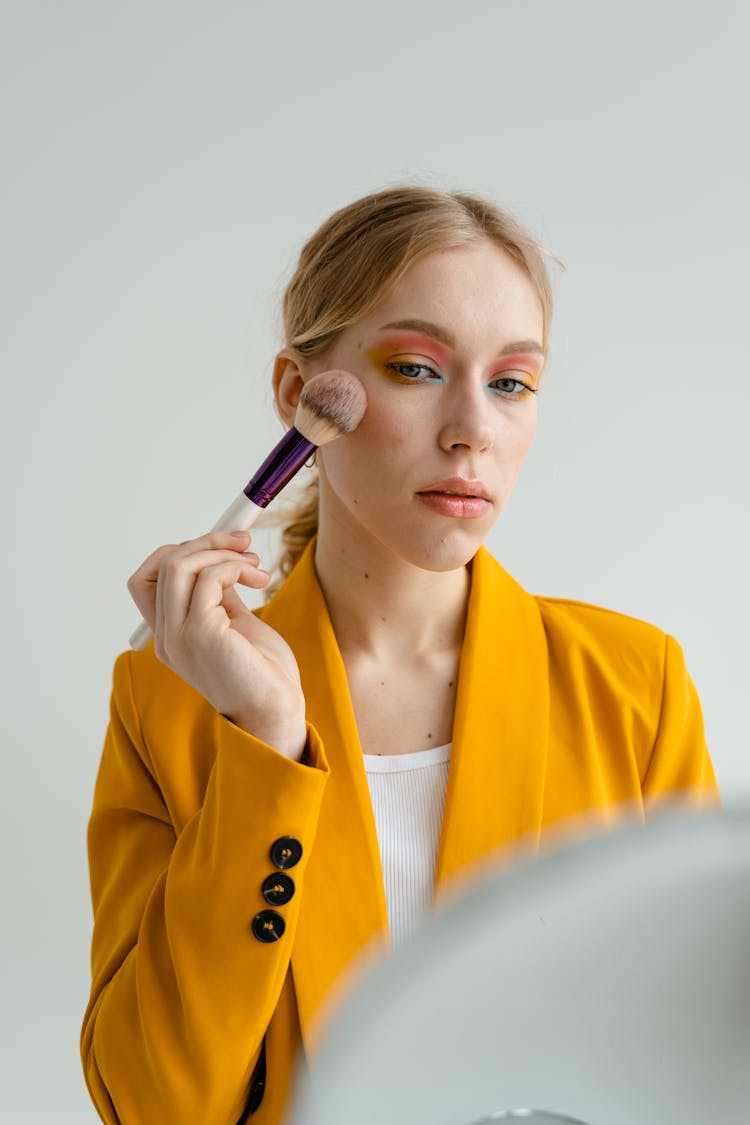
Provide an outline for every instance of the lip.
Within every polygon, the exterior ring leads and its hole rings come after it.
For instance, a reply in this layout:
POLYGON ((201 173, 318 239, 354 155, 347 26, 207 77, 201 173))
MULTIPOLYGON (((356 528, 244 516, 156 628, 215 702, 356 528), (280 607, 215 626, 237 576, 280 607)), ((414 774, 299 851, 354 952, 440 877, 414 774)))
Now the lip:
POLYGON ((427 493, 449 493, 461 498, 480 499, 490 502, 491 498, 489 491, 483 482, 477 479, 469 479, 457 477, 438 480, 419 490, 417 494, 421 495, 427 493))

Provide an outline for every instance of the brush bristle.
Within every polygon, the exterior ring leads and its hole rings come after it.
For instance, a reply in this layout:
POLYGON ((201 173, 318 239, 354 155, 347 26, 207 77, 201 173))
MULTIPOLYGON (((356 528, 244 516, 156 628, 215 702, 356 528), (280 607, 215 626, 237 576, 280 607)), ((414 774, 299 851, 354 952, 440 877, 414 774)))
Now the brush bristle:
POLYGON ((365 413, 367 403, 365 391, 360 381, 354 375, 342 370, 331 370, 315 376, 308 381, 303 388, 295 417, 295 427, 309 440, 319 446, 343 434, 350 433, 356 429, 365 413))

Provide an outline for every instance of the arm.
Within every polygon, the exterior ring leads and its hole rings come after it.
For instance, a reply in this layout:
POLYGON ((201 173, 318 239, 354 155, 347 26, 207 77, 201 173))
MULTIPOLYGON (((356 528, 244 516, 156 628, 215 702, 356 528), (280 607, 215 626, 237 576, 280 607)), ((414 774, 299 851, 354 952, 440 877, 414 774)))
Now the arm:
MULTIPOLYGON (((214 757, 202 804, 185 823, 175 827, 143 738, 131 678, 132 653, 122 655, 115 666, 110 722, 97 782, 88 837, 94 919, 92 950, 92 990, 82 1029, 81 1050, 88 1088, 103 1120, 111 1125, 154 1125, 188 1122, 234 1125, 244 1106, 248 1083, 287 971, 303 889, 305 865, 311 851, 328 770, 318 735, 308 728, 308 765, 293 761, 214 712, 214 757), (303 846, 302 858, 291 871, 296 891, 288 904, 276 908, 287 924, 283 936, 270 944, 257 940, 250 927, 255 914, 269 908, 259 892, 263 879, 276 870, 268 854, 272 844, 285 834, 295 836, 303 846)), ((165 732, 165 747, 177 762, 181 746, 166 745, 173 733, 165 732)))
POLYGON ((653 808, 664 800, 678 796, 698 805, 720 805, 721 801, 711 760, 705 738, 702 709, 695 686, 687 669, 681 647, 673 637, 666 635, 665 640, 661 709, 653 747, 641 784, 646 809, 653 808))

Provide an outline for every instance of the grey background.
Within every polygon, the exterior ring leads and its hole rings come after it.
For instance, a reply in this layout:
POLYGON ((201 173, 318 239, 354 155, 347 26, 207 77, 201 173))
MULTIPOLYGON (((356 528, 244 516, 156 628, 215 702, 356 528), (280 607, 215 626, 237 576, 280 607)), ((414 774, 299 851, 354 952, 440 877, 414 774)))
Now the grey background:
POLYGON ((279 338, 278 299, 302 242, 332 210, 365 192, 404 181, 482 192, 515 211, 567 266, 553 272, 558 307, 536 444, 489 546, 531 592, 580 598, 651 620, 679 637, 700 693, 719 780, 728 801, 750 796, 745 725, 748 543, 747 196, 748 17, 745 3, 447 2, 272 4, 4 0, 0 41, 2 137, 2 469, 4 477, 2 787, 3 980, 0 1119, 20 1123, 94 1122, 80 1072, 77 1037, 87 996, 90 925, 84 833, 106 721, 112 662, 137 621, 124 580, 157 544, 198 535, 214 521, 281 433, 272 411, 269 378, 279 338))

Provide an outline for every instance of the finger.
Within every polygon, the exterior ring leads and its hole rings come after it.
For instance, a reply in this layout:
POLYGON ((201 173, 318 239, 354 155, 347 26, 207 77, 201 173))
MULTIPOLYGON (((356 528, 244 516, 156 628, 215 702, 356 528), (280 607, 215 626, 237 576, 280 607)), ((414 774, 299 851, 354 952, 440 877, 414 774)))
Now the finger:
POLYGON ((273 629, 263 622, 257 614, 248 610, 238 593, 233 587, 225 590, 225 607, 228 597, 232 600, 236 614, 229 610, 230 626, 245 637, 261 655, 277 664, 291 678, 292 682, 299 684, 300 680, 299 671, 294 657, 285 640, 273 629))
POLYGON ((227 614, 232 622, 251 612, 233 586, 224 590, 223 605, 227 614))
POLYGON ((147 558, 127 580, 127 588, 138 609, 153 631, 154 626, 156 593, 156 585, 160 566, 164 560, 175 547, 172 543, 160 547, 150 554, 147 558))
MULTIPOLYGON (((248 615, 252 613, 242 598, 232 586, 225 589, 223 603, 227 613, 231 620, 248 615)), ((249 576, 241 575, 237 583, 256 589, 262 589, 270 582, 271 576, 268 572, 256 568, 255 573, 251 572, 249 576)))
POLYGON ((250 533, 245 530, 235 532, 211 532, 197 538, 176 544, 163 545, 153 551, 128 580, 155 580, 163 561, 169 557, 180 558, 206 549, 230 549, 249 554, 250 533))
POLYGON ((222 531, 214 530, 180 544, 180 549, 185 549, 184 553, 191 553, 199 550, 229 548, 245 551, 250 543, 251 535, 249 531, 244 530, 222 531))
MULTIPOLYGON (((157 582, 162 566, 167 559, 182 557, 206 548, 227 549, 246 551, 250 543, 250 533, 246 531, 235 532, 210 532, 196 539, 185 541, 179 544, 169 544, 163 545, 154 550, 128 579, 127 587, 139 610, 152 628, 154 624, 157 582)), ((259 561, 253 552, 247 552, 249 557, 259 561)))
MULTIPOLYGON (((222 621, 226 623, 229 616, 223 604, 227 594, 236 583, 255 588, 261 588, 267 584, 270 576, 250 564, 235 560, 228 560, 202 568, 193 585, 189 608, 184 621, 192 627, 195 623, 209 627, 212 617, 215 623, 222 621), (221 616, 216 612, 221 608, 221 616)), ((238 603, 232 602, 234 610, 239 613, 238 603)), ((234 594, 240 602, 239 595, 234 594)), ((245 612, 250 614, 246 607, 245 612)))
POLYGON ((152 552, 140 565, 128 580, 128 585, 135 582, 154 579, 162 561, 170 552, 175 550, 178 545, 174 544, 166 544, 159 547, 152 552))
POLYGON ((189 611, 194 585, 200 573, 207 567, 213 566, 220 562, 235 562, 240 568, 240 572, 253 571, 257 568, 258 556, 253 553, 245 555, 240 552, 216 549, 200 551, 189 554, 175 552, 163 559, 156 588, 154 617, 156 626, 155 633, 165 645, 169 645, 169 639, 181 629, 189 611))
MULTIPOLYGON (((296 666, 287 644, 274 630, 270 628, 253 612, 248 608, 234 587, 225 588, 223 604, 229 618, 231 626, 243 636, 263 655, 274 660, 287 671, 296 666)), ((299 677, 297 672, 292 678, 298 683, 299 677)))
MULTIPOLYGON (((161 555, 159 573, 161 574, 166 563, 194 556, 203 551, 231 550, 243 552, 249 547, 251 536, 247 530, 219 531, 214 530, 196 538, 185 541, 173 547, 169 555, 161 555)), ((163 634, 166 624, 166 607, 162 600, 157 586, 155 606, 155 622, 157 627, 161 629, 163 634)), ((189 592, 183 595, 183 617, 189 603, 189 592)), ((249 552, 249 556, 257 561, 257 556, 249 552)))

